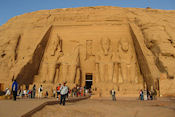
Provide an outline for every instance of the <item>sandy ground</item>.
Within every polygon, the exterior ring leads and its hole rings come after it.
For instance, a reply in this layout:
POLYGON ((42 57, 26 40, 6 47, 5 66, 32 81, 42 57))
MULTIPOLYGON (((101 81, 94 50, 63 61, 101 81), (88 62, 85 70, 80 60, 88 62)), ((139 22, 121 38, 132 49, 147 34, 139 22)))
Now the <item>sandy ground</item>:
POLYGON ((54 101, 57 100, 52 98, 50 99, 17 99, 17 101, 9 100, 0 100, 0 117, 20 117, 26 113, 37 107, 46 102, 50 101, 54 101))
POLYGON ((66 106, 54 105, 50 106, 46 106, 45 108, 38 112, 33 115, 32 117, 175 117, 175 100, 167 101, 149 101, 129 100, 118 100, 115 102, 112 101, 108 99, 89 99, 87 100, 86 100, 74 103, 67 103, 66 106))

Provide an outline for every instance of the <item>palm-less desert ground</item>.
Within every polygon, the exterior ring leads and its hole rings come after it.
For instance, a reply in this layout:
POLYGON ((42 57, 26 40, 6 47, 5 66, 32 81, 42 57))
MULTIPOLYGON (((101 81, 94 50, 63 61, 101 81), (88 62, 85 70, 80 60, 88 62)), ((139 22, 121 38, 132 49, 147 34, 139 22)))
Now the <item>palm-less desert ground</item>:
POLYGON ((47 106, 43 109, 34 114, 32 117, 175 117, 175 100, 165 100, 159 101, 161 100, 149 101, 129 100, 118 100, 114 102, 109 99, 87 99, 89 100, 84 100, 79 102, 73 103, 67 103, 66 106, 58 105, 47 106))

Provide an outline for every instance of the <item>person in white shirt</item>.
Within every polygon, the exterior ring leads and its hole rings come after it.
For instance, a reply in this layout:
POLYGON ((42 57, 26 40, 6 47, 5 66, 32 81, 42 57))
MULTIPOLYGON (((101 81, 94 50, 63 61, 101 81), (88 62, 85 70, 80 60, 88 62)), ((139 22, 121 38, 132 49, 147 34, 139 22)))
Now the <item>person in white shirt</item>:
POLYGON ((42 96, 43 89, 42 85, 41 85, 38 90, 38 97, 41 98, 42 96))
POLYGON ((66 81, 62 87, 61 87, 60 91, 61 97, 60 102, 60 106, 61 104, 65 105, 65 100, 67 96, 68 92, 68 87, 66 85, 66 81))

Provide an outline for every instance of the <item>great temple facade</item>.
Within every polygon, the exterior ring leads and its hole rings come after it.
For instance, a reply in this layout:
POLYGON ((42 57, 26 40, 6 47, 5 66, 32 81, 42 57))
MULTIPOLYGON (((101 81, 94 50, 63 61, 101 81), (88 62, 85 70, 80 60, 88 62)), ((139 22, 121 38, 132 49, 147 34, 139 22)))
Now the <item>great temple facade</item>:
POLYGON ((175 11, 168 11, 148 9, 138 9, 111 7, 89 7, 85 8, 57 9, 53 10, 39 11, 14 17, 5 24, 0 27, 0 39, 2 43, 0 47, 1 54, 0 63, 0 88, 10 87, 12 80, 16 79, 22 88, 26 87, 29 88, 35 84, 38 86, 42 84, 46 90, 50 90, 56 87, 60 83, 66 82, 70 89, 78 85, 89 88, 91 88, 94 94, 100 96, 110 96, 110 90, 114 88, 119 96, 138 96, 139 89, 157 90, 159 95, 164 96, 173 95, 175 92, 175 85, 174 75, 175 61, 174 57, 175 49, 174 43, 175 37, 173 30, 175 30, 175 25, 170 26, 169 22, 175 22, 175 11), (164 18, 162 14, 170 16, 169 18, 164 18))
POLYGON ((57 84, 60 83, 67 82, 69 87, 72 88, 76 86, 76 84, 90 88, 90 87, 95 91, 100 91, 108 93, 113 87, 119 91, 127 91, 131 93, 134 91, 138 92, 139 89, 143 89, 143 80, 138 63, 132 39, 130 32, 129 25, 117 26, 105 26, 101 25, 97 26, 87 26, 83 25, 79 26, 66 26, 52 26, 50 34, 48 38, 47 46, 45 50, 39 70, 38 76, 35 76, 34 81, 40 84, 47 83, 53 83, 57 84), (135 87, 131 86, 135 85, 135 87))

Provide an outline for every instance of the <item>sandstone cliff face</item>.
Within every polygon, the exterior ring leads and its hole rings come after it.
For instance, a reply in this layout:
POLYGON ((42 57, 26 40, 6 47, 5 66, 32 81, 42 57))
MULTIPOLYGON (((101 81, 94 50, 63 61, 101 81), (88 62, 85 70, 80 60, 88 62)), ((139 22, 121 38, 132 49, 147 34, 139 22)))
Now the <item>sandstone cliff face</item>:
MULTIPOLYGON (((165 85, 161 85, 162 82, 161 77, 164 73, 166 82, 174 82, 175 72, 174 73, 175 65, 175 11, 170 11, 150 9, 127 8, 111 7, 86 7, 84 8, 75 8, 47 10, 43 10, 25 14, 12 18, 5 24, 0 27, 0 55, 1 53, 0 62, 0 83, 5 84, 5 87, 9 87, 12 79, 16 79, 21 84, 29 85, 35 83, 57 84, 59 82, 70 81, 70 85, 75 84, 85 85, 85 78, 86 73, 93 73, 96 78, 103 79, 101 71, 108 75, 108 79, 113 79, 112 84, 108 83, 119 90, 127 84, 128 88, 135 86, 130 80, 125 83, 124 84, 125 74, 138 74, 133 76, 137 83, 146 84, 148 89, 155 88, 161 91, 161 86, 168 87, 165 85), (132 55, 128 54, 126 56, 132 59, 131 63, 121 62, 124 58, 121 58, 124 56, 120 51, 120 44, 121 38, 127 38, 131 48, 132 55), (106 37, 110 39, 104 39, 104 43, 112 43, 111 46, 112 50, 108 50, 108 47, 103 47, 103 40, 101 45, 100 41, 102 37, 106 37), (136 67, 129 67, 135 72, 128 72, 123 69, 127 69, 123 63, 136 67), (103 71, 101 68, 103 62, 108 67, 104 67, 108 72, 103 71), (104 53, 104 57, 100 54, 101 46, 104 53), (118 72, 113 72, 113 69, 118 69, 118 72), (69 73, 69 78, 65 75, 69 73), (112 78, 116 75, 116 79, 112 78), (108 61, 113 61, 112 64, 108 61), (103 61, 102 58, 106 58, 103 61), (121 71, 121 74, 117 73, 121 71)), ((97 89, 104 84, 97 83, 101 81, 93 79, 94 87, 97 89)), ((171 94, 175 91, 175 87, 171 87, 169 94, 171 94)), ((166 95, 165 88, 165 87, 162 91, 162 95, 166 95)), ((139 85, 137 91, 140 87, 139 85)))

